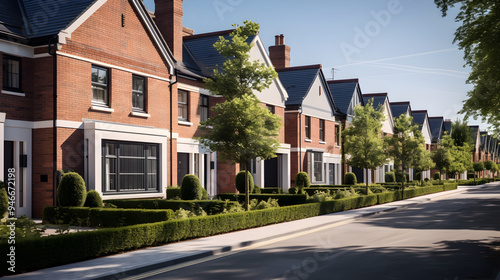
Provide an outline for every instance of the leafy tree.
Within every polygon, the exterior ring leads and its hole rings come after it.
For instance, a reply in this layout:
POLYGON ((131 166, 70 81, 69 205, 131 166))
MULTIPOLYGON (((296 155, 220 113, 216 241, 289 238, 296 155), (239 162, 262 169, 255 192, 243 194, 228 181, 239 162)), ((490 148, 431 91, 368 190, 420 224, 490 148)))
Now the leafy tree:
MULTIPOLYGON (((357 168, 373 170, 387 162, 387 157, 384 152, 384 141, 381 134, 382 124, 384 117, 383 106, 376 109, 373 106, 373 98, 364 106, 357 105, 354 110, 355 112, 354 117, 352 122, 352 126, 348 127, 343 133, 345 141, 344 144, 345 153, 351 157, 346 159, 347 164, 357 168)), ((369 183, 368 185, 368 171, 366 171, 366 189, 368 194, 369 183)))
POLYGON ((404 192, 404 184, 406 180, 406 172, 409 168, 417 166, 420 161, 424 159, 420 158, 426 154, 422 152, 415 152, 424 149, 425 141, 418 125, 414 124, 412 117, 404 114, 394 120, 395 125, 394 128, 394 135, 391 137, 386 137, 385 140, 388 154, 393 158, 395 165, 401 168, 403 178, 402 182, 402 189, 404 192))
POLYGON ((484 163, 482 162, 477 162, 473 164, 473 168, 475 172, 474 180, 476 178, 477 172, 480 172, 484 170, 484 163))
MULTIPOLYGON (((268 159, 276 156, 276 152, 280 144, 278 140, 279 130, 282 125, 280 117, 273 114, 268 110, 260 106, 260 102, 254 94, 254 91, 260 92, 269 86, 278 75, 273 68, 256 61, 251 62, 249 52, 252 47, 248 42, 248 37, 258 34, 259 25, 250 21, 245 21, 243 26, 234 25, 235 29, 230 35, 232 40, 228 40, 221 36, 214 46, 219 53, 226 58, 221 70, 215 68, 213 77, 205 79, 205 86, 212 94, 221 95, 227 99, 224 103, 217 104, 211 109, 216 115, 201 123, 200 127, 206 131, 200 142, 214 151, 218 151, 220 158, 236 163, 240 163, 248 172, 248 165, 250 160, 255 158, 268 159)), ((248 179, 244 179, 246 183, 245 194, 245 204, 248 211, 249 199, 249 193, 248 179)))
POLYGON ((499 168, 498 164, 494 163, 493 164, 491 170, 493 178, 494 177, 496 177, 496 173, 499 169, 499 168))
POLYGON ((443 16, 447 15, 448 10, 456 5, 460 6, 460 10, 455 19, 456 22, 461 22, 462 25, 456 30, 455 34, 454 43, 458 43, 459 48, 464 50, 464 59, 466 64, 472 68, 467 82, 475 86, 468 94, 468 98, 464 103, 461 113, 465 113, 465 118, 472 117, 476 118, 480 117, 490 123, 498 133, 500 129, 500 95, 497 93, 500 92, 500 55, 498 55, 498 47, 500 43, 500 4, 497 0, 435 0, 436 5, 441 9, 443 16))
POLYGON ((447 172, 455 176, 458 173, 462 173, 472 168, 471 146, 467 142, 463 142, 461 146, 455 145, 455 141, 450 135, 446 135, 442 137, 441 146, 448 150, 451 156, 451 161, 447 168, 447 172))
POLYGON ((452 125, 452 131, 451 136, 454 141, 455 146, 464 146, 464 144, 468 144, 472 149, 473 145, 473 141, 469 126, 468 125, 464 120, 461 120, 457 119, 452 125))
POLYGON ((414 166, 416 170, 420 172, 420 179, 423 183, 424 178, 422 175, 423 170, 424 171, 429 170, 435 167, 435 164, 432 159, 432 154, 431 152, 426 150, 424 145, 421 145, 415 152, 420 154, 416 157, 416 160, 414 166))
POLYGON ((493 167, 494 162, 490 160, 488 160, 484 162, 484 169, 490 171, 491 173, 491 170, 493 167))

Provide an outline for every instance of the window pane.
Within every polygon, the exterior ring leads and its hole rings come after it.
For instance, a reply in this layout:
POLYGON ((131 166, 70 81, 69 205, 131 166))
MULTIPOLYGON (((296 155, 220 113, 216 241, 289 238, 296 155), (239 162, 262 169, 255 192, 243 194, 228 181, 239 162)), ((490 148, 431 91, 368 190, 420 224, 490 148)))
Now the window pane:
POLYGON ((144 147, 143 145, 133 144, 120 144, 120 157, 139 157, 143 158, 144 156, 144 147))
POLYGON ((136 91, 144 92, 144 79, 143 77, 133 76, 133 90, 136 91))
POLYGON ((317 181, 322 181, 322 177, 323 171, 322 166, 323 168, 322 157, 323 155, 320 153, 315 153, 313 154, 314 170, 314 180, 317 181))
POLYGON ((99 81, 98 76, 98 69, 96 68, 92 68, 92 82, 97 82, 99 81))
POLYGON ((20 82, 21 76, 21 62, 20 58, 16 58, 12 57, 4 56, 3 59, 3 87, 9 89, 20 90, 21 80, 20 82))
POLYGON ((103 84, 107 85, 107 71, 103 69, 99 69, 98 72, 98 82, 103 84))
POLYGON ((92 93, 93 97, 92 102, 102 103, 108 106, 108 80, 107 73, 108 73, 107 69, 101 68, 96 66, 92 66, 92 73, 91 77, 92 83, 92 93))
POLYGON ((112 191, 116 190, 116 159, 114 158, 106 158, 105 163, 105 190, 108 191, 112 191))

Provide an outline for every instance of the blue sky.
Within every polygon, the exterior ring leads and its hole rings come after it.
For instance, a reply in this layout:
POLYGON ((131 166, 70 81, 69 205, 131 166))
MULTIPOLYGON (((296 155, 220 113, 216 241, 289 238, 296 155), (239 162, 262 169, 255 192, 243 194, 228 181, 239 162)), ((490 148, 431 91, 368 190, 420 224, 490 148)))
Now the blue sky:
MULTIPOLYGON (((460 117, 457 113, 461 108, 467 92, 473 87, 465 83, 470 69, 464 67, 463 54, 453 42, 454 33, 459 24, 454 22, 455 9, 444 19, 432 0, 235 0, 184 0, 184 26, 194 29, 196 34, 231 29, 233 23, 241 24, 245 20, 251 20, 261 25, 260 35, 266 47, 274 44, 274 35, 285 34, 285 44, 291 47, 291 66, 322 64, 326 77, 331 80, 332 74, 331 68, 335 68, 335 79, 359 78, 361 87, 363 93, 388 92, 391 102, 402 101, 410 101, 413 110, 428 110, 430 116, 440 116, 454 120, 460 117)), ((149 9, 154 10, 154 0, 144 0, 149 9)), ((469 120, 469 124, 481 124, 482 130, 488 127, 479 121, 469 120)))

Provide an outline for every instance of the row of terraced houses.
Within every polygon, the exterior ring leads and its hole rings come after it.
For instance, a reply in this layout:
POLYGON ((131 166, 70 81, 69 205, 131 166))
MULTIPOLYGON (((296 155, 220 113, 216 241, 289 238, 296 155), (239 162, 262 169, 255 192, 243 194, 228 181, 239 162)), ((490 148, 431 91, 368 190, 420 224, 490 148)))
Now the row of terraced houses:
MULTIPOLYGON (((196 174, 209 195, 235 191, 234 178, 240 166, 219 160, 217 154, 200 145, 196 138, 201 135, 198 124, 211 116, 210 107, 222 100, 205 89, 203 80, 225 61, 212 46, 221 36, 229 38, 230 30, 199 35, 182 25, 182 0, 156 0, 155 13, 148 11, 141 0, 51 0, 6 0, 0 2, 0 50, 2 90, 0 96, 0 146, 1 164, 0 180, 15 177, 17 215, 40 217, 44 207, 56 203, 57 170, 73 170, 82 175, 88 188, 98 191, 104 199, 165 197, 167 186, 179 185, 185 174, 196 174)), ((274 159, 252 161, 251 170, 256 184, 262 187, 279 187, 285 190, 293 186, 296 172, 307 171, 313 184, 341 184, 343 176, 348 171, 356 172, 359 181, 383 182, 385 172, 394 169, 392 164, 384 165, 365 178, 362 171, 343 165, 341 132, 352 120, 354 107, 373 98, 375 106, 384 105, 386 117, 382 133, 393 135, 393 119, 402 114, 412 115, 421 127, 429 150, 434 149, 451 124, 441 117, 429 117, 426 111, 414 111, 408 102, 390 102, 387 93, 363 94, 358 79, 327 81, 320 65, 290 66, 290 50, 283 35, 276 36, 274 45, 266 49, 258 35, 248 39, 252 42, 251 58, 275 67, 279 75, 267 90, 256 94, 264 106, 281 117, 283 124, 279 137, 281 145, 274 159)), ((498 159, 497 141, 475 127, 470 127, 477 139, 474 160, 498 159)), ((423 177, 431 177, 430 170, 423 177)))

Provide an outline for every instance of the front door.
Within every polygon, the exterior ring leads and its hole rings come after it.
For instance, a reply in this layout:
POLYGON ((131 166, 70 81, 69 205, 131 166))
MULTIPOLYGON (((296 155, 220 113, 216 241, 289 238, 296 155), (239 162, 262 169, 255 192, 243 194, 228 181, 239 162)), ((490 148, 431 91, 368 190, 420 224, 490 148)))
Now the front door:
POLYGON ((275 188, 278 187, 278 177, 280 173, 278 170, 278 157, 274 157, 276 158, 269 159, 264 161, 264 166, 265 170, 264 175, 264 187, 271 187, 275 188))

